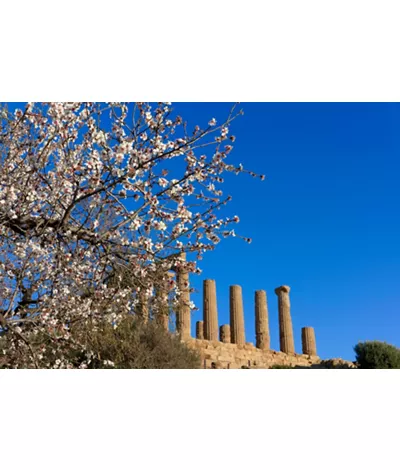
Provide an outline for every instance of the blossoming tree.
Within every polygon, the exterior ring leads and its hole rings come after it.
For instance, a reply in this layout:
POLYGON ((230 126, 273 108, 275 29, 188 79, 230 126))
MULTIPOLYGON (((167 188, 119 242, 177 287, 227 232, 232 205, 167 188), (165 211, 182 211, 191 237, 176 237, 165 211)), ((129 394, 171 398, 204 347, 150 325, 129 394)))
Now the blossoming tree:
POLYGON ((225 172, 245 172, 241 165, 233 166, 228 162, 235 138, 229 134, 229 125, 238 114, 235 106, 221 125, 212 118, 204 127, 196 126, 190 130, 181 117, 175 116, 170 103, 147 104, 143 103, 30 103, 10 114, 5 105, 0 108, 0 333, 7 340, 7 348, 2 351, 10 366, 18 366, 24 356, 23 366, 50 367, 70 367, 64 352, 66 347, 84 348, 70 337, 71 325, 89 321, 94 329, 98 321, 106 319, 117 327, 121 315, 134 312, 141 294, 151 299, 157 283, 169 281, 171 290, 177 293, 177 286, 167 273, 176 267, 199 273, 195 259, 215 247, 222 237, 236 235, 230 224, 238 222, 238 217, 217 218, 216 210, 231 199, 220 190, 225 172), (126 268, 134 281, 135 289, 129 289, 119 283, 118 266, 126 268), (33 339, 44 336, 51 342, 51 360, 33 339), (182 261, 179 255, 183 252, 189 253, 188 261, 182 261))

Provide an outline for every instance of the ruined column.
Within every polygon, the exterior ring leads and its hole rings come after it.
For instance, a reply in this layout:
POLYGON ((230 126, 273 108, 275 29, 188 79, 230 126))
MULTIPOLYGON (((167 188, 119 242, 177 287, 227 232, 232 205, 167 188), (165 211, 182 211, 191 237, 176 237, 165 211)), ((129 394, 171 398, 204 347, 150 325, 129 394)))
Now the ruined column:
POLYGON ((278 297, 279 322, 280 344, 280 350, 285 353, 291 354, 295 353, 294 343, 292 322, 290 312, 290 302, 289 298, 290 286, 281 286, 277 288, 276 287, 275 292, 278 297))
MULTIPOLYGON (((180 335, 182 339, 186 339, 190 338, 191 334, 191 316, 190 301, 189 278, 189 274, 186 270, 181 268, 177 268, 177 285, 180 293, 179 298, 178 307, 176 315, 176 324, 177 330, 180 335)), ((180 258, 182 261, 186 261, 186 253, 181 253, 180 258)))
POLYGON ((155 286, 155 295, 156 305, 155 320, 161 327, 167 331, 169 331, 169 298, 168 300, 170 290, 169 283, 170 278, 174 276, 172 273, 168 273, 167 278, 163 280, 160 284, 155 286))
POLYGON ((267 298, 265 290, 259 290, 255 292, 255 320, 256 342, 256 347, 262 349, 266 350, 270 349, 270 336, 268 320, 267 298))
POLYGON ((196 324, 196 338, 202 340, 204 339, 204 322, 202 321, 197 321, 196 324))
POLYGON ((244 316, 241 285, 234 285, 230 287, 230 317, 231 339, 232 343, 240 345, 244 345, 245 343, 244 316))
POLYGON ((310 327, 303 327, 302 330, 302 350, 303 354, 305 354, 313 356, 317 356, 315 333, 314 328, 310 327))
POLYGON ((148 298, 144 290, 141 290, 138 294, 138 303, 137 312, 139 316, 145 324, 148 322, 149 316, 148 298))
POLYGON ((220 334, 220 341, 224 343, 230 343, 231 341, 231 332, 230 325, 228 324, 223 324, 225 325, 221 325, 219 330, 220 334))
POLYGON ((216 288, 216 284, 214 280, 207 279, 203 281, 203 309, 204 331, 204 339, 212 341, 218 341, 218 322, 217 305, 216 288))

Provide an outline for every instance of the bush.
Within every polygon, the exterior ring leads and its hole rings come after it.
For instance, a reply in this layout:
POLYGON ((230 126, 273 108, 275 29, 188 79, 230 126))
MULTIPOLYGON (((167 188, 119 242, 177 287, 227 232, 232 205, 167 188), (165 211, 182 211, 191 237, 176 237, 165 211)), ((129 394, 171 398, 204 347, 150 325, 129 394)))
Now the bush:
POLYGON ((108 360, 113 362, 116 368, 143 369, 191 369, 200 368, 201 364, 197 352, 187 347, 178 336, 171 335, 153 321, 145 324, 133 316, 127 316, 115 330, 110 324, 105 324, 102 329, 90 333, 89 344, 91 348, 101 359, 93 364, 92 368, 101 368, 103 362, 108 360))
MULTIPOLYGON (((137 317, 133 315, 128 315, 121 320, 115 329, 109 322, 93 325, 89 321, 76 323, 70 330, 71 336, 70 340, 63 343, 58 350, 62 352, 63 361, 53 354, 54 349, 51 345, 56 341, 47 334, 37 334, 30 337, 30 350, 35 352, 37 367, 42 368, 63 368, 66 363, 68 367, 98 369, 110 368, 127 369, 195 369, 201 367, 200 357, 196 351, 191 349, 176 336, 167 332, 154 321, 145 324, 137 317)), ((32 362, 22 349, 18 355, 7 354, 0 358, 0 368, 32 368, 32 362)), ((0 339, 0 345, 8 352, 7 335, 0 339)))
POLYGON ((359 365, 359 368, 364 369, 400 369, 400 349, 385 342, 375 341, 359 342, 354 348, 356 355, 356 360, 359 365))

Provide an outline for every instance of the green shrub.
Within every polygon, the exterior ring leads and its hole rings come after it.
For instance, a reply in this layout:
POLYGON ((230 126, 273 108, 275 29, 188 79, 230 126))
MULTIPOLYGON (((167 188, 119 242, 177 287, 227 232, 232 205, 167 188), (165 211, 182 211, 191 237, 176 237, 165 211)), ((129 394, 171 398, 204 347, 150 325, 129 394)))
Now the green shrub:
POLYGON ((92 350, 99 359, 91 361, 90 368, 104 368, 104 361, 111 361, 115 364, 115 368, 126 369, 191 369, 200 368, 201 364, 199 356, 197 352, 187 347, 178 337, 167 332, 154 321, 145 324, 135 316, 129 315, 123 319, 115 330, 110 324, 106 323, 96 331, 89 330, 84 341, 87 345, 88 349, 92 350))
POLYGON ((375 341, 359 342, 354 348, 356 355, 356 361, 361 369, 400 369, 400 349, 385 342, 375 341))
MULTIPOLYGON (((71 339, 57 344, 59 353, 55 356, 53 346, 57 340, 46 334, 39 334, 30 336, 30 350, 35 351, 37 368, 53 368, 55 364, 59 363, 59 357, 64 357, 71 368, 78 368, 103 369, 107 368, 130 369, 194 369, 201 368, 201 363, 199 355, 195 350, 191 349, 176 336, 167 332, 154 321, 144 324, 136 315, 128 315, 119 322, 117 328, 105 321, 100 325, 93 326, 89 320, 77 323, 70 329, 71 339)), ((6 355, 0 355, 0 368, 28 368, 35 367, 29 355, 29 350, 22 348, 11 356, 8 342, 9 338, 5 335, 0 341, 0 346, 5 349, 6 355)))

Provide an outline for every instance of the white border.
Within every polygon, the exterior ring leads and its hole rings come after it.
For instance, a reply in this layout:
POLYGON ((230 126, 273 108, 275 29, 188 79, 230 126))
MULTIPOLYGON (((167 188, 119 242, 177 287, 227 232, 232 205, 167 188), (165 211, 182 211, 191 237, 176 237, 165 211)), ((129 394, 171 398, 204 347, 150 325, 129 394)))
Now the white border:
POLYGON ((1 389, 7 389, 7 396, 3 396, 1 421, 3 433, 2 446, 2 468, 54 470, 75 469, 172 468, 176 469, 267 468, 320 470, 366 468, 393 468, 397 437, 391 426, 398 422, 399 414, 397 404, 400 376, 396 371, 305 371, 272 370, 264 371, 140 371, 0 371, 1 389))
MULTIPOLYGON (((22 1, 2 3, 0 91, 1 101, 74 100, 261 101, 399 101, 400 79, 398 53, 399 35, 397 1, 344 0, 218 1, 92 1, 72 0, 68 2, 22 1)), ((0 371, 1 397, 1 467, 7 469, 159 469, 271 468, 284 469, 392 468, 398 459, 394 454, 397 442, 399 373, 395 371, 281 371, 0 371)))
POLYGON ((398 2, 394 0, 344 0, 328 1, 314 0, 248 1, 228 0, 189 2, 185 0, 156 1, 98 0, 71 0, 62 6, 50 0, 21 0, 2 4, 2 42, 1 99, 9 101, 75 100, 264 101, 399 101, 400 67, 398 57, 399 32, 398 23, 398 2))

